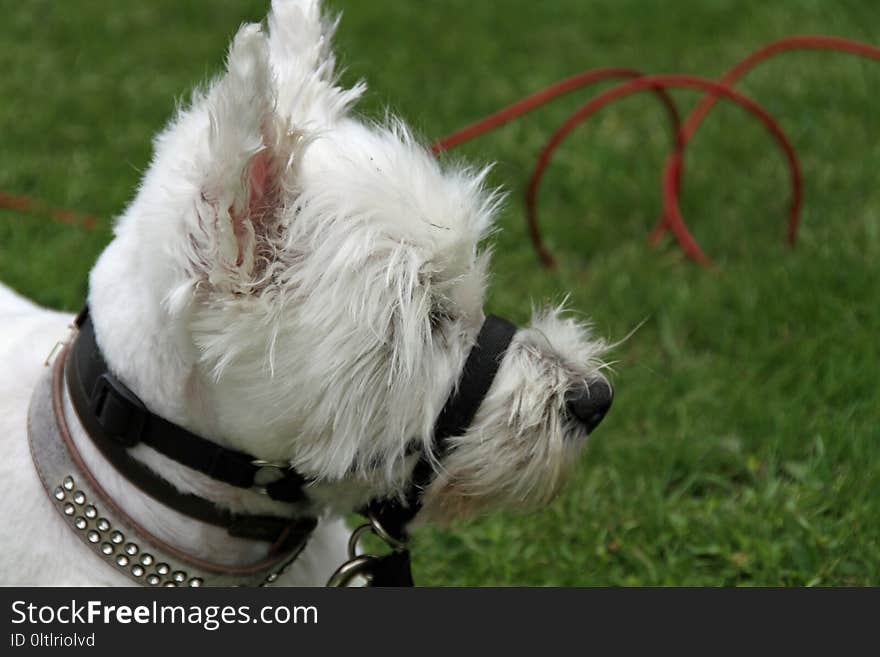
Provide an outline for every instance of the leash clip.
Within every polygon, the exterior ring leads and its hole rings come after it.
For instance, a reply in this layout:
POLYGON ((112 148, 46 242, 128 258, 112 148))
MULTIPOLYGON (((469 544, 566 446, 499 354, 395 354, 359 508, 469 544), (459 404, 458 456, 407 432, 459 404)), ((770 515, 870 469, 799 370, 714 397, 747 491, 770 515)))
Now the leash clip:
POLYGON ((354 529, 348 543, 348 560, 337 569, 327 582, 327 587, 350 587, 357 577, 361 577, 367 586, 413 586, 410 565, 409 553, 406 543, 392 536, 371 513, 368 517, 368 521, 354 529), (371 532, 386 544, 393 551, 386 555, 358 554, 358 544, 361 538, 367 532, 371 532))

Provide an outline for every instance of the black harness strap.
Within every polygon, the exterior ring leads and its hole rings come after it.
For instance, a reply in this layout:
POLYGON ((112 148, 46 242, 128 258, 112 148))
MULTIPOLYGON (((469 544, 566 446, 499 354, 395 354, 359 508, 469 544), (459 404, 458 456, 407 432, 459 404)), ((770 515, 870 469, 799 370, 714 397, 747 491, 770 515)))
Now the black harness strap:
MULTIPOLYGON (((143 443, 175 461, 215 479, 240 488, 252 488, 259 484, 258 473, 267 467, 280 477, 260 488, 273 500, 291 503, 305 499, 305 478, 295 471, 216 444, 150 412, 138 397, 111 373, 97 344, 87 306, 75 320, 79 331, 70 349, 66 369, 66 377, 73 405, 81 421, 99 450, 131 482, 159 501, 195 519, 226 528, 230 535, 274 541, 277 549, 289 549, 303 543, 318 523, 313 517, 294 519, 273 516, 236 514, 218 507, 210 500, 182 492, 130 455, 129 449, 143 443)), ((466 433, 493 382, 516 331, 512 323, 493 315, 488 315, 467 358, 459 380, 435 422, 433 453, 422 455, 414 467, 409 485, 402 498, 373 500, 362 512, 373 518, 393 539, 396 546, 393 553, 372 560, 372 585, 412 586, 408 553, 405 547, 408 525, 421 509, 423 493, 433 480, 437 465, 450 450, 449 438, 466 433)))
MULTIPOLYGON (((131 482, 158 501, 195 519, 226 528, 230 535, 280 543, 280 549, 301 543, 317 525, 313 517, 292 518, 278 516, 238 514, 219 508, 211 501, 179 490, 129 454, 128 449, 142 442, 176 461, 216 479, 240 488, 252 488, 255 484, 254 478, 264 462, 241 452, 223 447, 194 434, 150 412, 139 399, 110 372, 97 345, 88 312, 85 308, 75 320, 79 332, 70 350, 65 373, 73 406, 92 440, 106 458, 131 482)), ((285 469, 283 477, 265 486, 266 493, 273 499, 285 502, 295 502, 304 499, 304 478, 293 470, 285 469)))
MULTIPOLYGON (((149 411, 135 394, 110 372, 96 343, 93 326, 86 309, 77 319, 79 334, 72 350, 72 357, 78 369, 78 386, 88 395, 89 407, 102 435, 127 448, 143 443, 172 459, 212 478, 240 488, 254 488, 256 473, 265 467, 266 462, 245 453, 224 447, 203 438, 149 411)), ((265 486, 265 492, 270 498, 284 502, 296 502, 305 498, 303 487, 306 479, 290 467, 282 469, 283 477, 265 486)))

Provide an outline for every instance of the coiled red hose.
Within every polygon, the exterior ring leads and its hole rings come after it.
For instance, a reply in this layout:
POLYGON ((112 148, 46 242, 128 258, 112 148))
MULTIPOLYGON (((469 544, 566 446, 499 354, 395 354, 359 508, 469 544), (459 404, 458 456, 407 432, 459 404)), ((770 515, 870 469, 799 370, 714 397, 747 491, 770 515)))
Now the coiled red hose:
MULTIPOLYGON (((751 53, 715 82, 693 76, 673 75, 642 77, 609 90, 580 107, 550 138, 539 156, 526 193, 526 215, 530 238, 542 263, 549 268, 555 266, 555 260, 542 239, 538 223, 536 200, 541 180, 552 154, 574 127, 609 103, 638 91, 649 89, 658 93, 670 86, 684 86, 708 91, 687 117, 674 141, 672 152, 667 159, 661 179, 664 209, 660 220, 650 235, 650 242, 656 244, 666 229, 670 229, 684 252, 697 263, 708 267, 712 263, 691 233, 680 211, 679 202, 684 170, 684 153, 689 142, 719 98, 730 100, 739 104, 764 123, 784 152, 790 171, 791 194, 789 203, 787 236, 790 244, 794 244, 798 230, 803 196, 802 176, 796 151, 778 123, 755 101, 732 90, 730 86, 759 64, 781 53, 792 50, 832 50, 880 60, 880 48, 859 41, 819 35, 798 35, 777 40, 751 53)), ((435 153, 449 149, 499 127, 510 120, 577 88, 565 84, 574 79, 597 81, 615 76, 598 77, 600 73, 616 69, 596 69, 565 80, 536 93, 435 143, 433 147, 435 153)), ((637 72, 629 70, 627 77, 637 77, 637 72)), ((663 95, 664 103, 670 97, 663 95)))

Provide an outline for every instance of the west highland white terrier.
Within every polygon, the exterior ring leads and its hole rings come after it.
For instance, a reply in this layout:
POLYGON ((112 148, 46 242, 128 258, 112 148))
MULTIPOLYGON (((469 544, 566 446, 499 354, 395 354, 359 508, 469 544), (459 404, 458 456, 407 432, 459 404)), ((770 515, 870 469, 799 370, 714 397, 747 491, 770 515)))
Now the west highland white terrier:
POLYGON ((608 345, 556 308, 537 312, 522 329, 483 314, 490 251, 481 248, 500 198, 485 188, 485 172, 442 166, 397 119, 380 126, 360 119, 350 111, 366 86, 339 87, 330 43, 336 24, 322 15, 318 0, 274 0, 266 25, 244 24, 230 46, 225 73, 193 97, 155 140, 155 155, 134 200, 115 224, 114 237, 91 271, 87 311, 78 317, 42 309, 0 286, 0 441, 0 492, 4 547, 0 556, 0 583, 7 585, 177 585, 246 584, 323 585, 349 555, 343 515, 366 508, 402 511, 392 544, 411 527, 503 507, 532 508, 550 501, 612 401, 601 358, 608 345))

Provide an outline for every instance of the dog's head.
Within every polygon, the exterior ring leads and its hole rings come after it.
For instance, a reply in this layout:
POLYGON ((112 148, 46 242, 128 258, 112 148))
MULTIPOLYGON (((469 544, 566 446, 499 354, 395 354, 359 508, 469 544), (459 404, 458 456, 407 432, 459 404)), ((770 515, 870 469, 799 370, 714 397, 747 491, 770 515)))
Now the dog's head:
MULTIPOLYGON (((315 1, 275 0, 266 30, 254 24, 241 27, 230 49, 226 72, 184 109, 157 140, 155 158, 137 199, 117 229, 163 245, 161 297, 169 325, 193 353, 188 389, 198 414, 211 417, 210 436, 263 458, 289 460, 300 472, 315 479, 314 496, 345 506, 402 490, 418 454, 431 449, 434 422, 456 383, 482 323, 489 252, 481 247, 500 199, 484 188, 484 172, 445 168, 398 121, 373 126, 350 115, 349 110, 365 87, 338 87, 329 43, 334 25, 323 19, 315 1)), ((454 438, 425 497, 424 518, 446 518, 485 508, 547 502, 610 403, 611 391, 602 373, 603 341, 592 338, 588 327, 553 310, 537 311, 529 324, 518 331, 468 431, 454 438)))

